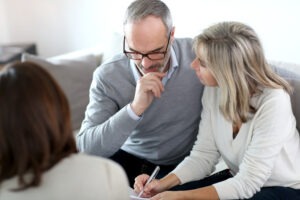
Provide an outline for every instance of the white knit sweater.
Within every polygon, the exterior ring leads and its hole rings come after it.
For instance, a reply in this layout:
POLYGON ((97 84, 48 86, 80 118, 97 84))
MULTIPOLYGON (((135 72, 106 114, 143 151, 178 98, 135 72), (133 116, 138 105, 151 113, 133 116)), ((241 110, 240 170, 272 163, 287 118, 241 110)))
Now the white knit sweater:
POLYGON ((249 198, 259 191, 261 187, 270 186, 285 186, 300 189, 300 147, 299 134, 296 128, 296 122, 291 107, 290 97, 286 92, 281 89, 264 89, 262 94, 251 99, 251 105, 255 107, 257 111, 248 122, 242 125, 235 139, 233 137, 232 123, 225 119, 219 109, 220 88, 206 87, 203 98, 203 108, 198 137, 189 157, 187 157, 172 173, 176 174, 182 183, 201 179, 210 174, 220 155, 233 173, 234 177, 214 185, 221 200, 222 199, 232 199, 249 198))

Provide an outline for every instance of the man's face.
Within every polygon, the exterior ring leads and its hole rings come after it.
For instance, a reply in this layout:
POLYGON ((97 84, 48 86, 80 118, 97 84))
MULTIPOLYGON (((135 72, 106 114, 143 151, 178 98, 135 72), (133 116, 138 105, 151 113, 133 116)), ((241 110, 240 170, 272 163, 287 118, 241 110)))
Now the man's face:
POLYGON ((133 57, 139 59, 133 59, 138 69, 142 75, 152 72, 163 72, 168 63, 170 56, 170 49, 171 43, 173 39, 173 33, 167 33, 164 25, 161 19, 154 17, 150 16, 142 20, 135 22, 127 24, 124 27, 125 38, 124 45, 124 50, 130 53, 133 57))

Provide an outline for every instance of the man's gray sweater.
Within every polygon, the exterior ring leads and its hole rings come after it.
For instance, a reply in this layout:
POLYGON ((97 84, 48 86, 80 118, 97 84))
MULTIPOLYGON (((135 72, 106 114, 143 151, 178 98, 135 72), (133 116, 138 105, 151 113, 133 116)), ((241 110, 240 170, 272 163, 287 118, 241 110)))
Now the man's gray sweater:
POLYGON ((176 39, 172 46, 175 52, 178 63, 178 67, 167 82, 165 86, 165 90, 160 98, 155 99, 150 106, 143 114, 142 118, 136 121, 129 116, 127 111, 126 106, 132 102, 135 93, 136 83, 130 66, 130 62, 127 57, 123 55, 119 55, 104 63, 94 71, 93 79, 90 90, 90 99, 80 131, 77 137, 77 143, 79 150, 88 153, 108 157, 112 155, 121 148, 127 152, 136 156, 147 160, 156 164, 163 165, 178 164, 184 157, 188 155, 193 145, 197 135, 200 118, 200 114, 202 109, 201 102, 203 87, 190 65, 195 56, 192 50, 192 43, 191 39, 176 39))

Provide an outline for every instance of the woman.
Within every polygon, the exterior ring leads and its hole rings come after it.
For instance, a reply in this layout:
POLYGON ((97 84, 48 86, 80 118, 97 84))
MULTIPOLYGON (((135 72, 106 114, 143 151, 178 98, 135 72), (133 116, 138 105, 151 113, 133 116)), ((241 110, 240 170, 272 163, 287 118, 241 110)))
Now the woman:
MULTIPOLYGON (((194 39, 194 49, 197 57, 191 64, 201 82, 207 86, 202 99, 203 107, 202 117, 197 140, 189 156, 184 159, 173 171, 162 179, 153 181, 144 188, 143 196, 155 196, 150 199, 239 199, 295 199, 300 198, 300 147, 299 134, 296 128, 296 122, 291 107, 290 96, 292 89, 287 82, 272 71, 266 60, 259 40, 253 29, 246 25, 235 22, 224 22, 211 26, 194 39), (163 192, 177 185, 196 180, 202 179, 211 174, 220 156, 224 159, 230 171, 224 180, 217 182, 212 182, 203 187, 194 190, 180 191, 171 191, 163 192)), ((140 193, 149 175, 141 175, 136 178, 135 191, 140 193)), ((224 172, 220 174, 224 176, 224 172)))
POLYGON ((0 184, 0 199, 7 200, 12 200, 69 199, 113 199, 117 200, 122 199, 129 199, 127 178, 120 166, 106 159, 78 154, 73 136, 70 118, 70 112, 67 99, 62 90, 48 72, 36 64, 29 62, 20 63, 19 61, 6 66, 0 71, 0 184))

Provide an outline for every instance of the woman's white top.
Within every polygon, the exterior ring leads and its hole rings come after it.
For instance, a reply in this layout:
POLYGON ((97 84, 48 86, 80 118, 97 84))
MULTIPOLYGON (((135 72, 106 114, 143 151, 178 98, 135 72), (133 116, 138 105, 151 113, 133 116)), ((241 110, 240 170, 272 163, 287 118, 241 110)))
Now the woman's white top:
POLYGON ((103 200, 101 199, 110 200, 116 200, 125 199, 129 200, 129 188, 127 178, 122 168, 114 162, 107 159, 79 154, 75 154, 62 160, 56 165, 43 174, 42 179, 42 184, 38 187, 31 187, 25 190, 16 192, 9 190, 18 187, 18 181, 16 177, 10 179, 0 183, 0 199, 3 200, 103 200))
POLYGON ((218 183, 214 184, 220 199, 231 199, 250 198, 263 187, 270 186, 282 186, 300 189, 300 147, 299 134, 296 128, 296 123, 291 106, 290 97, 283 89, 264 89, 262 94, 251 98, 251 105, 258 110, 256 113, 251 115, 251 119, 242 125, 235 139, 233 139, 233 132, 232 123, 224 118, 219 109, 220 88, 214 87, 206 87, 202 100, 203 104, 202 118, 200 124, 197 140, 190 154, 173 172, 180 180, 182 184, 190 181, 202 179, 210 174, 221 155, 234 177, 218 183))

